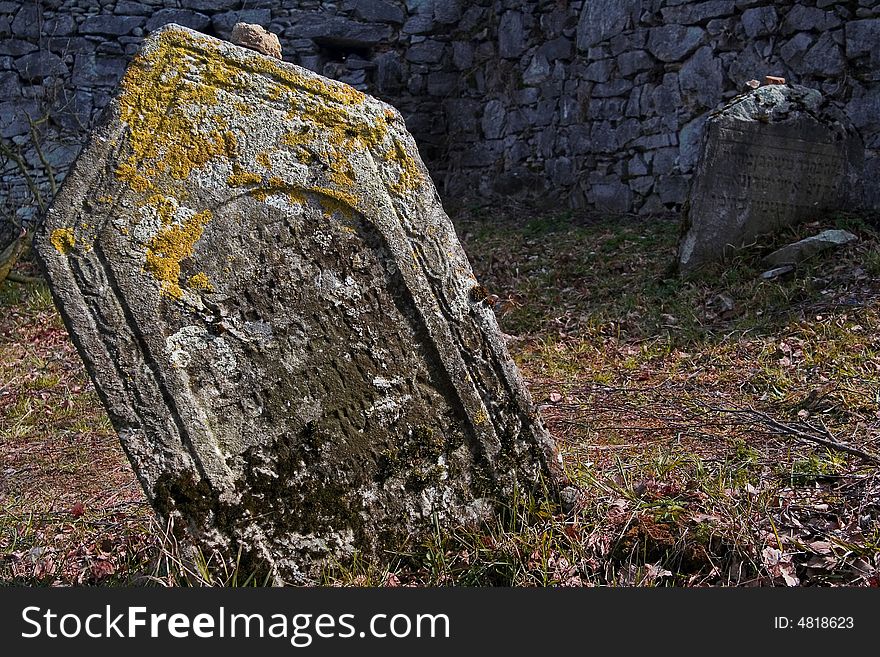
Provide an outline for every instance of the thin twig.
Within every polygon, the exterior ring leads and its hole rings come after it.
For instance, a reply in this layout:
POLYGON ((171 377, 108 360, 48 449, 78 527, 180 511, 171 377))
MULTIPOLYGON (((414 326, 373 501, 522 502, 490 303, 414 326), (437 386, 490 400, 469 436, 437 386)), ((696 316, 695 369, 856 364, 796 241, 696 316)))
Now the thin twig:
MULTIPOLYGON (((799 428, 779 422, 767 414, 751 408, 746 409, 712 408, 718 412, 749 416, 779 433, 795 436, 804 440, 852 455, 875 465, 880 465, 880 456, 834 440, 832 434, 826 430, 822 432, 831 438, 810 433, 799 428)), ((810 427, 811 430, 820 433, 817 429, 810 427)))

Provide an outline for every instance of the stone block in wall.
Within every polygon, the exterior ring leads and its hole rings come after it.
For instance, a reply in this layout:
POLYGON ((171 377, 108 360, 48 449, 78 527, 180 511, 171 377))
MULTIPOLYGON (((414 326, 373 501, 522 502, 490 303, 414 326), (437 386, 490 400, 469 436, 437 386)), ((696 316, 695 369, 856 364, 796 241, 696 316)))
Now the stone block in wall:
POLYGON ((550 126, 557 114, 557 102, 552 100, 545 100, 540 102, 535 107, 524 110, 527 120, 535 127, 545 127, 550 126))
POLYGON ((655 65, 655 61, 647 51, 641 50, 634 50, 621 54, 617 59, 618 72, 622 77, 630 77, 639 72, 653 69, 655 65))
POLYGON ((801 4, 794 4, 789 10, 785 16, 780 27, 781 34, 786 35, 801 31, 811 31, 821 32, 841 26, 841 19, 833 12, 801 4))
POLYGON ((401 28, 401 33, 405 35, 416 35, 429 34, 433 32, 436 26, 432 13, 418 13, 409 17, 401 28))
POLYGON ((68 73, 67 67, 59 56, 47 50, 39 50, 15 59, 14 65, 18 73, 22 80, 29 81, 38 80, 45 77, 49 77, 62 76, 68 73))
POLYGON ((744 11, 741 18, 741 23, 747 37, 753 39, 758 37, 772 35, 776 30, 778 26, 778 15, 776 9, 771 5, 751 8, 744 11))
POLYGON ((452 43, 452 57, 453 65, 460 71, 469 69, 473 66, 474 60, 474 48, 471 43, 463 41, 457 41, 452 43))
POLYGON ((611 121, 593 121, 590 130, 590 146, 589 151, 596 153, 615 153, 637 136, 639 129, 639 122, 635 119, 627 119, 616 125, 611 121))
POLYGON ((503 151, 503 146, 501 140, 493 140, 491 141, 485 141, 474 144, 461 154, 460 165, 467 167, 479 167, 483 168, 492 166, 502 157, 503 151))
POLYGON ((150 6, 143 2, 130 0, 117 0, 113 13, 124 15, 141 15, 148 16, 154 13, 155 10, 150 6))
POLYGON ((448 123, 448 129, 450 133, 456 137, 460 137, 470 135, 476 136, 480 125, 479 118, 482 107, 482 103, 476 100, 464 98, 456 98, 443 101, 443 107, 448 123))
POLYGON ((174 23, 200 31, 204 31, 211 23, 211 18, 205 14, 191 10, 172 8, 165 8, 154 13, 147 21, 145 25, 147 31, 151 32, 168 23, 174 23))
POLYGON ((577 46, 579 50, 584 51, 621 32, 628 27, 636 23, 641 4, 638 0, 591 0, 585 4, 581 10, 577 27, 577 46))
POLYGON ((650 28, 647 45, 647 50, 658 59, 664 62, 672 62, 679 61, 695 51, 703 42, 706 34, 702 28, 694 26, 670 25, 665 25, 657 27, 650 28))
POLYGON ((577 100, 568 96, 563 96, 559 102, 559 112, 558 121, 560 126, 570 125, 575 122, 581 121, 583 117, 581 115, 581 107, 577 100))
POLYGON ((666 73, 663 77, 663 83, 654 88, 650 95, 650 106, 653 113, 662 116, 667 116, 675 113, 681 105, 681 94, 677 73, 666 73))
POLYGON ((654 186, 655 182, 655 178, 652 176, 641 176, 628 179, 626 182, 632 191, 641 196, 645 196, 650 193, 654 186))
POLYGON ((78 36, 56 36, 41 39, 41 46, 54 53, 59 54, 62 58, 71 57, 81 53, 95 51, 96 47, 100 42, 87 38, 78 36))
POLYGON ((880 85, 876 84, 868 88, 859 86, 855 88, 851 99, 844 109, 855 127, 860 131, 868 146, 873 148, 870 135, 876 135, 880 130, 880 85))
POLYGON ((595 124, 595 122, 610 119, 616 119, 622 116, 625 105, 623 99, 617 98, 606 98, 594 97, 590 99, 587 108, 587 116, 590 121, 595 124))
POLYGON ((535 86, 540 84, 550 77, 551 71, 549 61, 542 54, 538 53, 533 56, 529 65, 523 73, 522 80, 524 85, 531 86, 535 86))
POLYGON ((507 112, 504 103, 497 99, 493 99, 488 102, 484 108, 481 123, 482 132, 485 138, 490 139, 498 139, 504 134, 507 112))
POLYGON ((16 38, 27 39, 33 39, 39 36, 40 32, 41 16, 42 12, 39 6, 34 3, 22 3, 20 8, 11 23, 11 32, 16 38))
POLYGON ((422 64, 435 64, 440 62, 443 58, 446 46, 443 42, 431 39, 426 40, 413 44, 406 50, 405 58, 410 62, 422 64))
POLYGON ((65 130, 74 134, 83 134, 90 125, 94 104, 93 94, 84 89, 75 89, 65 88, 60 91, 60 96, 53 111, 53 119, 65 130))
POLYGON ((16 72, 8 71, 0 72, 0 98, 7 100, 12 100, 21 96, 21 80, 16 72))
POLYGON ((386 94, 394 94, 399 93, 405 86, 404 77, 404 65, 399 54, 393 51, 378 54, 373 60, 376 65, 375 82, 377 90, 381 93, 386 94))
POLYGON ((428 74, 426 80, 426 88, 429 96, 440 97, 447 97, 455 93, 459 86, 461 78, 457 73, 439 71, 428 74))
POLYGON ((647 151, 679 144, 675 133, 665 132, 663 133, 643 135, 632 140, 631 146, 638 151, 647 151))
POLYGON ((499 173, 492 179, 492 193, 506 197, 533 197, 546 189, 547 181, 545 177, 524 167, 519 167, 515 169, 499 173))
POLYGON ((123 75, 127 62, 126 58, 117 56, 102 56, 94 52, 77 54, 75 58, 71 80, 73 85, 86 88, 95 87, 115 87, 123 75))
POLYGON ((498 48, 499 56, 503 58, 514 59, 520 57, 526 48, 525 37, 523 25, 522 14, 517 11, 507 11, 502 16, 498 26, 498 48))
POLYGON ((626 175, 629 177, 647 176, 649 172, 647 165, 642 154, 636 153, 631 153, 625 161, 626 169, 626 175))
POLYGON ((846 24, 845 31, 846 55, 850 58, 858 58, 866 55, 870 55, 870 63, 873 68, 880 67, 880 19, 855 20, 846 24))
POLYGON ((369 22, 390 23, 401 24, 405 22, 406 14, 403 7, 399 3, 388 2, 384 0, 344 0, 339 7, 344 11, 349 12, 355 17, 369 22))
POLYGON ((86 17, 79 27, 79 32, 83 34, 89 34, 109 36, 118 36, 130 34, 137 28, 141 27, 146 23, 146 18, 142 16, 123 16, 111 14, 99 14, 86 17))
POLYGON ((713 108, 722 100, 723 76, 721 61, 713 52, 712 48, 708 46, 702 46, 684 64, 679 71, 678 80, 681 94, 686 102, 699 108, 713 108))
POLYGON ((627 101, 625 112, 625 116, 630 117, 640 117, 648 114, 650 107, 650 95, 644 86, 634 86, 627 101))
MULTIPOLYGON (((843 74, 846 64, 841 47, 837 43, 832 32, 824 32, 803 57, 799 68, 794 69, 806 75, 832 77, 843 74)), ((880 41, 877 46, 880 47, 880 41)))
POLYGON ((786 42, 779 48, 779 54, 787 65, 793 70, 797 70, 806 54, 812 46, 814 42, 814 38, 809 34, 805 32, 799 32, 786 42))
POLYGON ((650 152, 646 154, 650 157, 651 167, 651 174, 655 176, 661 176, 671 174, 676 166, 679 153, 679 149, 674 147, 667 147, 650 152))
POLYGON ((539 47, 538 52, 551 62, 558 59, 568 60, 572 58, 574 49, 571 39, 564 37, 559 37, 542 43, 539 47))
POLYGON ((241 0, 182 0, 181 5, 183 8, 192 9, 203 12, 216 12, 231 9, 240 4, 241 0))
POLYGON ((592 91, 592 96, 596 98, 608 98, 622 96, 628 96, 630 91, 633 87, 633 81, 623 78, 616 78, 607 82, 594 85, 592 91))
POLYGON ((665 207, 675 206, 679 207, 684 203, 687 198, 689 183, 688 179, 680 175, 670 175, 666 176, 655 177, 655 190, 660 201, 665 207))
POLYGON ((437 23, 445 25, 452 25, 458 23, 462 17, 462 4, 468 4, 462 0, 432 0, 433 12, 433 16, 437 23))
POLYGON ((65 14, 61 14, 45 19, 42 24, 41 33, 43 37, 69 37, 77 33, 77 25, 73 17, 65 14))
POLYGON ((575 169, 573 159, 566 157, 559 157, 549 160, 545 165, 545 169, 550 181, 552 187, 567 187, 574 183, 575 179, 575 169))
POLYGON ((601 83, 606 82, 610 80, 615 66, 615 59, 608 58, 590 62, 586 67, 578 76, 585 80, 601 83))
POLYGON ((734 0, 708 0, 703 2, 687 2, 663 7, 660 11, 663 21, 667 23, 686 24, 701 24, 713 18, 728 16, 734 12, 735 4, 734 0))
POLYGON ((633 50, 642 50, 646 47, 648 35, 647 29, 637 29, 633 31, 629 31, 612 37, 608 42, 611 56, 617 57, 626 52, 633 50))
POLYGON ((0 102, 0 137, 11 138, 29 134, 30 124, 28 119, 38 119, 42 113, 41 104, 35 100, 24 99, 4 102, 0 102))
POLYGON ((0 40, 0 55, 7 55, 15 57, 21 56, 38 50, 37 45, 25 40, 9 38, 0 40))
POLYGON ((508 111, 506 123, 505 135, 512 137, 516 137, 527 131, 532 127, 525 110, 528 108, 515 108, 508 111))
MULTIPOLYGON (((875 208, 880 207, 880 185, 865 185, 865 193, 864 202, 866 207, 875 208)), ((875 157, 865 161, 865 170, 864 174, 865 180, 875 181, 880 180, 880 158, 875 157)))
POLYGON ((284 24, 289 26, 285 28, 284 35, 289 38, 307 38, 333 45, 363 47, 371 47, 389 40, 394 32, 392 26, 375 23, 365 23, 353 20, 340 16, 328 16, 317 13, 297 10, 290 12, 290 16, 284 20, 284 24))
POLYGON ((625 213, 630 211, 633 203, 633 193, 630 187, 617 180, 612 179, 607 182, 591 185, 589 189, 588 198, 591 203, 598 209, 616 213, 625 213))

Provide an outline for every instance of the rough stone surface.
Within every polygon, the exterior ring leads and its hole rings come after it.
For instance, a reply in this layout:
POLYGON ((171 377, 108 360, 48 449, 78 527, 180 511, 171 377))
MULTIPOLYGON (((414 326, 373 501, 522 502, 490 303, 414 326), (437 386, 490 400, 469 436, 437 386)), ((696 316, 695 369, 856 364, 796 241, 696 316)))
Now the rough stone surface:
POLYGON ((787 265, 795 265, 807 259, 824 251, 851 243, 858 240, 857 236, 845 230, 826 230, 817 235, 811 236, 776 250, 762 259, 762 265, 766 267, 781 268, 787 265))
POLYGON ((108 112, 69 174, 36 240, 55 298, 150 501, 161 515, 205 551, 239 563, 240 571, 269 575, 278 583, 305 581, 330 559, 347 559, 357 551, 374 556, 441 527, 481 520, 543 477, 553 489, 560 474, 558 454, 504 345, 501 334, 400 114, 389 105, 308 71, 175 25, 153 34, 128 69, 108 112))
POLYGON ((281 47, 277 35, 267 31, 263 26, 244 23, 236 23, 231 32, 230 41, 235 44, 251 49, 266 55, 281 59, 282 55, 281 47))
POLYGON ((819 92, 799 86, 774 84, 743 94, 707 120, 701 157, 691 185, 685 217, 686 233, 680 246, 678 262, 680 271, 686 274, 706 264, 719 261, 732 250, 752 242, 758 236, 816 216, 825 210, 850 208, 859 196, 864 152, 860 138, 845 116, 828 103, 819 92))

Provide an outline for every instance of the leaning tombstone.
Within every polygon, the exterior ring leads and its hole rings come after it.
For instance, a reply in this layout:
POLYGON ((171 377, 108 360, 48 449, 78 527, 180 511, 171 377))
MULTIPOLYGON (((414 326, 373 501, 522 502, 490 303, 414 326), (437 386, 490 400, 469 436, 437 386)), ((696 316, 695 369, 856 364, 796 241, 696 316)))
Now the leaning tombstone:
POLYGON ((36 241, 55 299, 151 504, 195 548, 277 583, 306 582, 328 563, 361 554, 374 557, 441 528, 485 520, 529 490, 557 493, 562 480, 559 455, 531 400, 409 133, 397 110, 350 87, 255 52, 171 24, 150 36, 128 69, 115 98, 59 192, 36 241))
POLYGON ((817 91, 795 85, 769 84, 739 96, 707 119, 701 157, 693 177, 684 213, 684 235, 680 244, 677 263, 680 273, 687 274, 705 265, 721 261, 737 249, 754 242, 757 237, 806 220, 818 218, 823 212, 857 207, 859 199, 864 149, 860 138, 843 113, 837 110, 817 91))

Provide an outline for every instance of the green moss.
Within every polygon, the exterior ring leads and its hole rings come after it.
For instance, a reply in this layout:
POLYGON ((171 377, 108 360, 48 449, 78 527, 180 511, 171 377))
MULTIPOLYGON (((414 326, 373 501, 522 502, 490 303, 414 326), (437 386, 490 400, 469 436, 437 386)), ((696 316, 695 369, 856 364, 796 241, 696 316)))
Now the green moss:
POLYGON ((429 427, 422 426, 414 428, 402 445, 390 447, 381 453, 377 460, 376 479, 382 483, 395 476, 403 475, 406 487, 412 491, 420 491, 431 485, 437 485, 443 480, 448 471, 445 465, 438 464, 439 460, 449 448, 443 435, 429 427))

